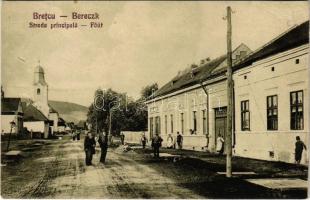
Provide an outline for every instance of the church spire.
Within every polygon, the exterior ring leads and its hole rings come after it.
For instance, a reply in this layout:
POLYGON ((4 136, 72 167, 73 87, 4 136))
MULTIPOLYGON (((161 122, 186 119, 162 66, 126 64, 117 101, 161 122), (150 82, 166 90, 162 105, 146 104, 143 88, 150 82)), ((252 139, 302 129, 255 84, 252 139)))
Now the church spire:
POLYGON ((44 70, 42 66, 40 64, 40 60, 38 60, 38 64, 36 68, 35 67, 34 76, 34 84, 48 85, 47 84, 45 80, 44 74, 44 70))

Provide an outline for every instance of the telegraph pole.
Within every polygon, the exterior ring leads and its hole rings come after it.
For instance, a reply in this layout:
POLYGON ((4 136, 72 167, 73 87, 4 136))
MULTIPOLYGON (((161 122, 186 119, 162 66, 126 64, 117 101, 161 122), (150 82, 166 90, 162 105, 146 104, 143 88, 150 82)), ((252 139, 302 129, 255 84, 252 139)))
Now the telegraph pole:
POLYGON ((231 177, 232 175, 232 99, 233 95, 232 70, 232 44, 231 39, 232 35, 231 18, 231 7, 228 6, 227 9, 227 98, 228 102, 227 111, 227 126, 226 145, 226 156, 227 154, 226 163, 226 177, 231 177))

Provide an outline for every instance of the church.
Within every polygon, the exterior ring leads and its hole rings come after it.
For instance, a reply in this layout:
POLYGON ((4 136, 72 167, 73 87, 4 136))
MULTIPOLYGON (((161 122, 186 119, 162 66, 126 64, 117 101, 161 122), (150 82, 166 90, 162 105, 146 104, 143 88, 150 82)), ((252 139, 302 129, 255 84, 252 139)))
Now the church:
MULTIPOLYGON (((46 128, 46 125, 42 126, 43 122, 41 118, 40 122, 41 120, 41 125, 35 126, 33 126, 35 122, 37 123, 38 121, 32 121, 24 122, 24 126, 26 127, 31 125, 31 129, 36 129, 32 131, 39 132, 44 132, 44 138, 48 138, 48 135, 53 135, 55 131, 56 133, 58 130, 58 125, 59 115, 57 111, 51 107, 48 103, 48 85, 45 79, 45 75, 43 67, 39 63, 36 67, 34 71, 33 95, 33 105, 37 110, 41 112, 46 119, 48 119, 48 128, 46 128)), ((30 131, 28 128, 27 129, 30 131)))
MULTIPOLYGON (((32 99, 14 98, 8 98, 3 96, 1 100, 2 106, 4 108, 6 107, 11 108, 12 102, 13 100, 17 102, 16 99, 18 99, 20 104, 22 115, 18 118, 22 118, 23 123, 18 123, 20 124, 36 137, 43 138, 47 138, 55 133, 59 131, 58 123, 59 121, 59 113, 53 108, 49 105, 48 100, 48 85, 45 79, 45 75, 43 67, 39 64, 35 67, 34 74, 34 79, 32 91, 33 91, 33 95, 32 99)), ((4 127, 3 120, 6 117, 3 115, 12 115, 8 112, 4 113, 5 110, 2 109, 2 127, 4 127)), ((1 129, 4 134, 9 132, 9 124, 7 129, 1 129)), ((21 132, 22 128, 19 129, 14 132, 17 134, 21 132)), ((15 119, 14 115, 13 117, 9 118, 15 119)), ((18 102, 13 105, 18 105, 18 102)))

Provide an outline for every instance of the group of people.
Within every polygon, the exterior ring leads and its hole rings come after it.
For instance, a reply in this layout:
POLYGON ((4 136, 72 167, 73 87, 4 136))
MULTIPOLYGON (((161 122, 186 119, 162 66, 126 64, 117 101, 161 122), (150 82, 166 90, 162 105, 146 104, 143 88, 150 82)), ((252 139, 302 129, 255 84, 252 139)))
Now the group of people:
POLYGON ((78 140, 80 140, 80 133, 82 132, 78 131, 73 131, 72 134, 72 139, 73 141, 78 140))
MULTIPOLYGON (((92 165, 93 154, 95 154, 96 141, 94 136, 89 132, 85 138, 84 143, 84 149, 86 156, 86 165, 92 165)), ((100 161, 101 163, 105 163, 106 156, 108 147, 108 138, 106 133, 102 132, 99 135, 98 140, 99 146, 100 144, 101 152, 100 161)))
MULTIPOLYGON (((178 132, 177 131, 176 144, 174 138, 169 133, 167 140, 167 148, 173 148, 177 147, 175 145, 177 144, 178 149, 182 149, 183 140, 183 136, 178 132)), ((153 149, 154 156, 155 158, 159 158, 159 150, 162 145, 163 140, 159 135, 157 132, 154 137, 151 138, 151 145, 153 149)), ((148 140, 144 133, 142 135, 140 141, 142 145, 142 148, 145 149, 146 145, 148 142, 148 140)))
MULTIPOLYGON (((84 148, 86 156, 86 165, 91 165, 92 163, 93 154, 95 154, 95 150, 96 142, 95 137, 89 132, 85 138, 84 143, 84 148)), ((102 131, 99 135, 98 140, 101 150, 100 162, 105 163, 107 153, 108 145, 108 136, 102 131)), ((300 164, 302 158, 302 154, 304 149, 306 150, 306 145, 301 140, 299 136, 296 136, 295 149, 295 163, 300 164)), ((169 134, 167 138, 167 148, 176 148, 176 144, 178 149, 182 149, 183 141, 183 136, 177 131, 176 143, 173 137, 169 134)), ((151 140, 151 145, 153 149, 154 157, 159 159, 159 150, 162 145, 163 140, 157 132, 151 140)), ((216 151, 220 154, 224 154, 224 140, 223 135, 219 134, 216 141, 216 151)), ((145 149, 148 140, 144 133, 141 137, 142 148, 145 149)), ((124 144, 124 138, 121 133, 121 143, 124 144)))
POLYGON ((183 143, 183 136, 178 132, 177 131, 177 135, 175 140, 171 135, 171 134, 168 135, 167 140, 167 148, 171 149, 174 148, 182 149, 183 143), (176 146, 177 144, 177 148, 176 146))

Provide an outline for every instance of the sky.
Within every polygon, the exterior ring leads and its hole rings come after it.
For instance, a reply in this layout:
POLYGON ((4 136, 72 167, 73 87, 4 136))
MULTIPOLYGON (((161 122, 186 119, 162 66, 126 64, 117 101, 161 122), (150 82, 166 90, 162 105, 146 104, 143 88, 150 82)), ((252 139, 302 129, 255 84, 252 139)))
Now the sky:
MULTIPOLYGON (((44 68, 46 80, 49 86, 49 99, 78 103, 82 105, 89 106, 93 100, 95 90, 99 88, 105 89, 110 88, 120 92, 126 92, 130 97, 138 98, 142 87, 156 82, 161 86, 172 79, 177 73, 190 65, 208 57, 215 58, 226 53, 226 35, 227 21, 223 19, 226 14, 226 7, 231 6, 234 12, 232 16, 232 43, 234 48, 243 43, 253 50, 258 48, 293 26, 308 20, 308 1, 300 2, 248 2, 244 1, 232 2, 218 1, 178 2, 174 1, 168 2, 161 1, 157 2, 104 2, 94 1, 58 2, 46 1, 40 2, 12 1, 3 1, 2 6, 1 18, 2 22, 1 34, 2 38, 1 52, 1 80, 6 96, 32 98, 34 74, 34 70, 40 59, 40 64, 44 68), (32 18, 34 12, 71 16, 71 12, 88 13, 98 12, 104 28, 92 29, 83 27, 68 30, 32 29, 28 27, 30 22, 42 22, 32 18)), ((47 23, 60 22, 64 20, 58 18, 47 23)), ((90 20, 81 20, 80 23, 88 23, 90 20)))

